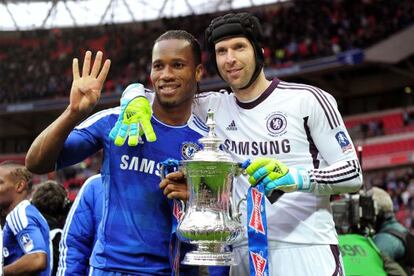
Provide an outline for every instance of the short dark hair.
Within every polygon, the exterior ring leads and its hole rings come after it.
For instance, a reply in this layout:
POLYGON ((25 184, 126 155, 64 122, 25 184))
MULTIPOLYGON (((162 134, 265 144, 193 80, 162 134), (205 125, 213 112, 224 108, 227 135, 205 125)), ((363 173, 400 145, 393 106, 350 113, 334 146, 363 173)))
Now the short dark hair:
POLYGON ((189 42, 192 49, 193 55, 194 60, 196 65, 201 64, 202 62, 201 46, 197 39, 191 34, 184 30, 169 30, 161 35, 155 40, 154 45, 159 42, 161 41, 175 39, 180 40, 184 40, 189 42))
POLYGON ((15 178, 19 180, 22 180, 27 183, 28 191, 30 194, 32 187, 32 179, 33 175, 32 174, 25 166, 14 161, 2 161, 4 162, 0 163, 0 167, 2 167, 6 168, 10 170, 10 175, 15 178))
POLYGON ((67 193, 63 186, 55 181, 49 180, 39 184, 32 197, 32 203, 42 214, 46 214, 54 217, 65 216, 67 212, 70 202, 67 196, 67 193))

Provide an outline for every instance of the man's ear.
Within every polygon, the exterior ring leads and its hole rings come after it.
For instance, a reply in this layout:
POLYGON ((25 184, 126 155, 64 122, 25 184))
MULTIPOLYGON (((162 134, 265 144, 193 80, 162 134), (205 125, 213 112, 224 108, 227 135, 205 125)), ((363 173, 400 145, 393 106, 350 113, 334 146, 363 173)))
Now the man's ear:
POLYGON ((16 192, 21 193, 25 191, 26 189, 27 191, 27 183, 25 181, 21 180, 20 179, 16 185, 16 192))
POLYGON ((204 70, 204 66, 202 64, 198 64, 196 67, 195 75, 197 83, 198 82, 200 82, 203 76, 204 70))

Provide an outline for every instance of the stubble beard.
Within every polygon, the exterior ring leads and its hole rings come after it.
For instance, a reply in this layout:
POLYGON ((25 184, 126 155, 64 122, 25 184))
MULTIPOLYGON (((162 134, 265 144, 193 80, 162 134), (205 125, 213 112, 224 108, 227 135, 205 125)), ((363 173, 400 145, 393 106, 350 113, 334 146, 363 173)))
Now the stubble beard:
POLYGON ((169 100, 167 99, 163 99, 157 95, 156 98, 160 106, 166 109, 170 109, 178 106, 179 104, 177 100, 173 99, 169 100))

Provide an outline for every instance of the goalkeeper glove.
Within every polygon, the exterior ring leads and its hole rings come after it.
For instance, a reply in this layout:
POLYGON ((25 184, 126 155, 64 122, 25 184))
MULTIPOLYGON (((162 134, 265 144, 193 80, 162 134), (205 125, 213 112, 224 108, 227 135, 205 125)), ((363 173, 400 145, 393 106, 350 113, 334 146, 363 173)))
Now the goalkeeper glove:
POLYGON ((289 168, 283 163, 277 160, 269 158, 258 158, 251 163, 246 169, 246 173, 249 174, 249 181, 252 186, 255 186, 259 184, 263 184, 265 188, 265 193, 268 197, 274 189, 285 192, 302 191, 310 191, 310 178, 308 172, 302 168, 289 168))
POLYGON ((143 96, 134 97, 130 95, 134 93, 137 94, 144 95, 144 88, 142 84, 132 84, 124 91, 121 100, 121 112, 115 125, 112 129, 109 135, 110 139, 112 139, 117 146, 122 146, 125 142, 125 141, 128 136, 128 146, 136 146, 138 143, 139 137, 145 133, 148 142, 152 142, 157 139, 151 124, 151 119, 152 111, 148 100, 143 96))

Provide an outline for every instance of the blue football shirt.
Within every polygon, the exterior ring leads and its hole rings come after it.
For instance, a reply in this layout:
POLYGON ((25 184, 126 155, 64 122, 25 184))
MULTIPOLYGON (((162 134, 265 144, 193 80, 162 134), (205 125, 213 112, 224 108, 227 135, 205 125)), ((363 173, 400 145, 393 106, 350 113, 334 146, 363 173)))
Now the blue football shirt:
POLYGON ((8 265, 14 262, 26 254, 41 252, 47 254, 47 268, 37 275, 44 276, 49 276, 50 274, 49 227, 46 220, 36 208, 28 200, 24 200, 17 205, 7 216, 3 231, 3 249, 4 265, 8 265))
POLYGON ((171 275, 171 265, 169 261, 169 246, 172 229, 172 201, 166 198, 159 187, 160 178, 159 169, 159 164, 167 158, 188 159, 199 147, 197 140, 206 134, 207 128, 198 117, 192 115, 186 124, 182 126, 170 126, 163 123, 153 117, 151 122, 158 139, 154 142, 147 143, 145 139, 136 147, 131 147, 126 144, 121 147, 116 146, 108 137, 110 130, 114 126, 119 114, 119 107, 102 111, 90 117, 71 132, 65 144, 57 164, 58 169, 67 166, 77 163, 102 148, 104 156, 101 171, 102 180, 104 185, 104 206, 103 217, 98 230, 98 238, 94 247, 91 259, 91 265, 98 269, 131 273, 151 273, 171 275))

